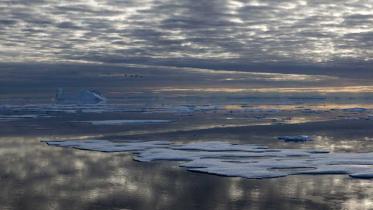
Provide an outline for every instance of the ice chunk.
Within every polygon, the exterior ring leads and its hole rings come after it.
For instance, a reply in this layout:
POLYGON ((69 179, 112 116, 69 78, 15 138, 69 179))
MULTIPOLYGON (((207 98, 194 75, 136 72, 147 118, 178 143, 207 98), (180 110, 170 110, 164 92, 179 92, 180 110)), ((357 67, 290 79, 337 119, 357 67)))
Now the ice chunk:
POLYGON ((310 141, 313 139, 309 136, 305 135, 298 135, 296 136, 279 136, 278 138, 279 140, 283 140, 287 142, 301 142, 310 141))

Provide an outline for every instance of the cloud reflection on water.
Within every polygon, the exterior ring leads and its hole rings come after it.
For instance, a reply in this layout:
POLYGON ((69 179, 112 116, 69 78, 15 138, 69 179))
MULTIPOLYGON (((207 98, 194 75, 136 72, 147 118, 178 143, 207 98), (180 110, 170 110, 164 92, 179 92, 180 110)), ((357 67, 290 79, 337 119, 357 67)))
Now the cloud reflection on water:
POLYGON ((37 139, 23 138, 2 138, 0 142, 2 146, 0 158, 1 169, 0 180, 2 187, 0 201, 2 209, 41 209, 109 209, 113 208, 146 209, 218 209, 243 208, 262 209, 275 207, 279 209, 289 209, 290 206, 298 209, 319 208, 325 209, 332 204, 337 208, 360 209, 373 207, 368 197, 358 195, 370 195, 373 191, 370 181, 350 179, 343 176, 299 176, 262 181, 225 178, 186 172, 162 163, 154 164, 143 164, 134 162, 126 155, 115 155, 91 152, 51 148, 40 143, 37 139), (209 198, 205 199, 207 193, 209 198))

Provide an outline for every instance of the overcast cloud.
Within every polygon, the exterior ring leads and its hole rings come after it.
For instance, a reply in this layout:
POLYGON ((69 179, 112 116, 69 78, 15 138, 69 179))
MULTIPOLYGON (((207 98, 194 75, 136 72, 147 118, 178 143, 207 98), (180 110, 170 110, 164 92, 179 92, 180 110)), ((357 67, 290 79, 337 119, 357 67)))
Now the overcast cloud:
POLYGON ((283 63, 318 65, 345 65, 352 63, 367 65, 373 61, 373 0, 227 0, 76 0, 72 1, 54 0, 21 0, 13 1, 2 0, 0 4, 0 58, 1 62, 68 61, 90 62, 95 61, 110 63, 118 62, 129 63, 176 62, 181 60, 192 63, 200 61, 238 63, 242 64, 283 63))

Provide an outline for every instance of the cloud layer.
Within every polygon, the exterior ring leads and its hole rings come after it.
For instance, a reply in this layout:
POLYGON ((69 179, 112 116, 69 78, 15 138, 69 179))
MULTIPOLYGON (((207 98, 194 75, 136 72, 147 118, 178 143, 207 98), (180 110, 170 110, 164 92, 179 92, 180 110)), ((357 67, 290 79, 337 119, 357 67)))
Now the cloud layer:
POLYGON ((80 61, 121 62, 142 63, 183 61, 187 62, 202 61, 217 61, 247 64, 260 63, 326 64, 365 63, 373 61, 373 0, 335 0, 331 1, 307 0, 204 0, 197 1, 187 0, 176 1, 168 0, 144 0, 140 2, 135 0, 78 0, 72 1, 50 0, 26 0, 14 1, 0 1, 0 59, 4 62, 55 61, 80 61))

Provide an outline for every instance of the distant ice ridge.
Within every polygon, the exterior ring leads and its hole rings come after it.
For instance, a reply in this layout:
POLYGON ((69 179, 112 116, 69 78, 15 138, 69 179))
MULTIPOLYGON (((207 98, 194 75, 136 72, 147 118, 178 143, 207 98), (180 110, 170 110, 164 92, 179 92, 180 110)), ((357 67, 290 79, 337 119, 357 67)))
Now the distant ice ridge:
POLYGON ((137 125, 150 124, 154 124, 167 123, 172 122, 169 120, 99 120, 95 121, 77 121, 80 122, 85 123, 89 123, 93 125, 137 125))
POLYGON ((297 136, 279 136, 278 139, 280 140, 284 140, 286 142, 301 142, 310 141, 313 139, 309 136, 305 135, 299 135, 297 136))
POLYGON ((78 93, 79 94, 71 95, 67 95, 61 87, 57 91, 56 95, 55 100, 57 104, 99 104, 106 103, 107 99, 98 92, 94 90, 83 90, 78 93))
POLYGON ((347 174, 351 177, 356 178, 373 178, 373 153, 329 153, 329 151, 308 149, 272 149, 261 145, 241 144, 234 144, 218 141, 214 141, 180 144, 175 144, 168 141, 119 141, 97 140, 69 140, 65 141, 45 141, 48 145, 86 150, 106 152, 132 152, 134 161, 149 162, 157 160, 172 161, 182 161, 178 164, 190 171, 226 176, 239 177, 254 179, 282 177, 290 175, 305 174, 347 174))
POLYGON ((4 115, 0 114, 0 122, 5 121, 11 121, 27 119, 32 119, 43 118, 47 118, 52 117, 52 116, 40 114, 25 114, 9 115, 4 115))

